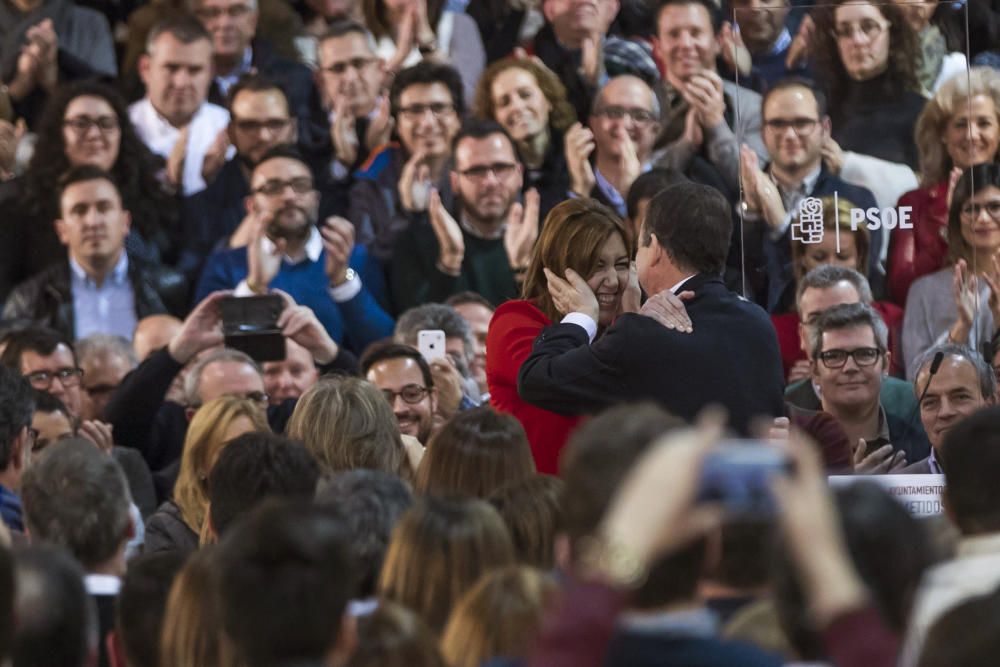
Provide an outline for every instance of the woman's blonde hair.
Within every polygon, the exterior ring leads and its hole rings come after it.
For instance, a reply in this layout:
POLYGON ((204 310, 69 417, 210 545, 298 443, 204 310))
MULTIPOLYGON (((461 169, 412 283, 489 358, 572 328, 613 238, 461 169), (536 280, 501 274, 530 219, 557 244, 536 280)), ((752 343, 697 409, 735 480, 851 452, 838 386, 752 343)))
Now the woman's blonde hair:
POLYGON ((476 88, 472 114, 483 120, 497 120, 492 95, 492 86, 497 76, 510 69, 520 69, 532 76, 551 107, 549 118, 549 126, 560 132, 565 132, 577 119, 575 110, 569 102, 566 89, 555 73, 544 65, 531 59, 510 57, 506 57, 489 65, 481 76, 476 88))
POLYGON ((466 593, 455 607, 446 626, 441 643, 442 651, 450 667, 477 667, 489 659, 499 657, 526 658, 539 633, 544 612, 558 590, 557 584, 539 571, 525 566, 500 568, 484 575, 474 587, 466 593))
POLYGON ((218 574, 214 547, 205 547, 191 556, 175 579, 171 587, 165 611, 161 636, 160 667, 238 667, 235 649, 224 631, 218 585, 218 574))
POLYGON ((428 497, 420 500, 402 517, 393 532, 378 586, 380 596, 408 607, 418 613, 436 634, 442 631, 452 608, 464 593, 472 587, 481 575, 495 568, 515 564, 513 547, 505 525, 496 510, 482 500, 463 500, 428 497))
POLYGON ((559 276, 564 276, 567 268, 571 268, 585 280, 591 276, 596 269, 603 244, 615 233, 621 236, 629 257, 633 256, 633 245, 621 219, 607 207, 595 200, 587 198, 576 198, 563 201, 552 208, 545 220, 526 273, 522 291, 522 298, 530 301, 552 321, 559 319, 560 314, 555 307, 548 289, 544 269, 548 269, 559 276))
MULTIPOLYGON (((916 123, 915 140, 918 147, 922 186, 929 187, 945 181, 954 165, 943 142, 948 123, 957 112, 967 110, 971 99, 981 95, 991 98, 1000 124, 1000 73, 989 67, 974 67, 965 72, 961 72, 948 79, 925 105, 916 123)), ((997 155, 992 159, 997 160, 997 155)))
POLYGON ((190 422, 185 439, 178 478, 174 488, 174 501, 180 510, 184 522, 197 534, 202 534, 209 501, 207 483, 207 477, 219 454, 228 442, 222 438, 232 422, 241 417, 248 418, 255 430, 268 431, 269 427, 265 413, 258 403, 245 398, 234 396, 223 396, 210 401, 199 408, 190 422))
MULTIPOLYGON (((831 196, 824 196, 819 198, 822 206, 824 234, 835 234, 838 228, 841 235, 849 235, 853 237, 857 256, 857 263, 856 270, 864 275, 868 275, 868 266, 870 247, 870 237, 866 225, 859 225, 857 229, 852 230, 850 220, 851 210, 857 206, 845 198, 839 196, 836 200, 831 196)), ((792 241, 791 248, 793 270, 797 282, 807 273, 804 264, 807 245, 799 241, 792 241)))
POLYGON ((412 472, 391 406, 377 388, 367 381, 351 377, 330 377, 322 379, 299 398, 287 428, 288 436, 303 442, 316 459, 323 473, 329 475, 356 469, 380 470, 407 479, 412 479, 412 472))

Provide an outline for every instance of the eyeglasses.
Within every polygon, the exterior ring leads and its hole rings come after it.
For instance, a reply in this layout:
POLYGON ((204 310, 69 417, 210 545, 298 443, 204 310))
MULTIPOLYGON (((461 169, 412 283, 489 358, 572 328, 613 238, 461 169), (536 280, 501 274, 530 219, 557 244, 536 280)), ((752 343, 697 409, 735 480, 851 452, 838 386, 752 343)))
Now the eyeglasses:
POLYGON ((294 192, 298 194, 304 194, 313 190, 313 182, 311 178, 303 176, 294 178, 287 180, 273 179, 267 181, 262 185, 253 190, 254 193, 263 194, 267 196, 276 196, 281 194, 285 191, 286 187, 291 187, 294 192))
POLYGON ((359 71, 376 60, 372 58, 356 57, 345 61, 336 62, 322 68, 323 71, 339 75, 347 71, 348 67, 359 71))
POLYGON ((968 220, 975 220, 979 218, 984 210, 995 220, 1000 221, 1000 199, 982 203, 967 202, 960 208, 960 213, 962 217, 968 220))
POLYGON ((290 119, 273 118, 265 120, 241 119, 233 120, 233 124, 238 131, 249 134, 259 134, 261 130, 266 129, 272 134, 276 134, 286 129, 290 123, 290 119))
POLYGON ((29 382, 33 388, 44 391, 49 389, 54 379, 58 378, 63 387, 75 387, 79 385, 83 374, 82 368, 62 368, 55 371, 38 371, 26 374, 25 377, 29 382))
POLYGON ((838 40, 848 40, 854 37, 855 33, 860 32, 869 42, 875 39, 885 30, 892 25, 889 21, 879 21, 872 19, 865 19, 856 24, 852 23, 841 24, 834 27, 831 34, 838 40))
POLYGON ((407 107, 399 108, 399 113, 409 121, 415 121, 420 119, 429 110, 436 120, 455 112, 455 108, 454 104, 438 102, 427 104, 415 104, 407 107))
POLYGON ((657 121, 658 117, 650 111, 638 108, 629 108, 618 106, 607 106, 595 110, 593 115, 602 116, 614 120, 621 120, 627 116, 635 123, 641 125, 652 123, 657 121))
POLYGON ((498 180, 502 180, 511 176, 516 172, 517 164, 513 163, 495 163, 490 165, 477 165, 464 170, 456 171, 461 175, 476 181, 484 181, 489 174, 493 174, 498 180))
POLYGON ((69 128, 81 136, 86 134, 92 127, 96 126, 101 133, 107 134, 116 131, 120 129, 119 120, 114 116, 109 115, 100 117, 80 116, 65 119, 63 125, 69 128))
POLYGON ((260 391, 253 391, 242 394, 236 394, 241 397, 259 404, 266 405, 269 401, 269 396, 267 393, 260 391))
POLYGON ((403 387, 400 391, 396 392, 388 389, 382 389, 383 394, 390 405, 394 404, 397 396, 401 397, 404 402, 411 405, 421 402, 431 389, 415 384, 410 384, 403 387))
POLYGON ((865 367, 874 365, 882 355, 882 351, 879 348, 867 347, 850 350, 836 349, 824 351, 819 354, 819 357, 824 366, 830 369, 837 369, 845 366, 848 358, 853 358, 856 364, 860 367, 865 367))
POLYGON ((812 134, 818 124, 818 120, 809 118, 781 119, 776 118, 764 122, 764 127, 780 135, 785 133, 789 128, 793 129, 794 133, 801 138, 812 134))
POLYGON ((212 7, 201 8, 195 11, 195 15, 202 21, 209 21, 217 19, 224 14, 233 19, 238 19, 244 17, 252 11, 249 5, 235 5, 224 8, 212 7))

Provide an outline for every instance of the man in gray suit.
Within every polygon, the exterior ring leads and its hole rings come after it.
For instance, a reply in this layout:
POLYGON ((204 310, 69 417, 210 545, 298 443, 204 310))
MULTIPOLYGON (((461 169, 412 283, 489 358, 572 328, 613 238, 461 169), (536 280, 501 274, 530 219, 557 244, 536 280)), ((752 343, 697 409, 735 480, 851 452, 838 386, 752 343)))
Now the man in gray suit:
POLYGON ((721 26, 721 11, 709 0, 663 0, 657 12, 654 48, 664 65, 665 75, 656 91, 661 103, 662 114, 661 133, 657 142, 659 149, 658 166, 675 168, 696 180, 718 187, 733 201, 739 191, 739 173, 740 143, 747 143, 763 161, 768 154, 761 137, 761 98, 757 93, 722 79, 717 72, 716 61, 720 48, 717 36, 721 26))
POLYGON ((951 343, 945 343, 928 349, 919 359, 914 390, 919 400, 920 416, 932 448, 929 456, 900 470, 900 474, 943 474, 938 458, 946 433, 957 424, 984 406, 996 403, 997 381, 993 370, 981 355, 965 346, 951 343), (935 359, 940 353, 942 361, 935 363, 935 359))

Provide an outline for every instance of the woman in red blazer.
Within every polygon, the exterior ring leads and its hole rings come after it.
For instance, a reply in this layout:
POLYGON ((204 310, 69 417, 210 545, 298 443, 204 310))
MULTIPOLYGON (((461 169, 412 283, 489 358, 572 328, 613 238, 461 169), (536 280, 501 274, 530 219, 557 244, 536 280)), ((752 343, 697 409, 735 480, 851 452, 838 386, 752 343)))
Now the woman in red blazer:
POLYGON ((948 263, 947 223, 949 180, 957 180, 958 173, 976 164, 996 161, 1000 144, 1000 73, 985 67, 975 67, 948 80, 925 106, 916 124, 915 135, 920 157, 922 187, 904 194, 897 205, 912 207, 912 228, 892 230, 888 261, 888 296, 895 303, 904 307, 910 286, 916 279, 941 269, 948 263))
POLYGON ((487 340, 486 372, 491 404, 496 410, 514 415, 525 428, 539 474, 556 474, 559 454, 572 430, 579 424, 581 417, 560 415, 528 404, 519 397, 517 390, 518 371, 529 355, 535 340, 543 328, 560 320, 563 315, 556 310, 548 290, 544 269, 549 269, 562 278, 569 268, 584 277, 598 299, 600 310, 598 335, 622 312, 638 310, 639 302, 638 282, 630 268, 632 248, 622 221, 611 211, 592 199, 569 199, 555 206, 546 218, 523 284, 522 299, 506 302, 497 309, 490 324, 487 340))

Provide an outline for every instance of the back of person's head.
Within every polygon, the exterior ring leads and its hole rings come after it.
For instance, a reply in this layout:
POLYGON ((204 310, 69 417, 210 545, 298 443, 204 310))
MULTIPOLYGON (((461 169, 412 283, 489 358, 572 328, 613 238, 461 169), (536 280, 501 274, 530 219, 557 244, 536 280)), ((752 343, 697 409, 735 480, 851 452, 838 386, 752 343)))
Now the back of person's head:
POLYGON ((338 474, 322 486, 316 498, 317 503, 337 508, 343 515, 345 523, 351 535, 350 547, 359 570, 359 584, 358 597, 366 598, 375 594, 377 581, 394 527, 404 512, 412 505, 413 496, 409 486, 398 477, 381 471, 359 469, 338 474))
POLYGON ((236 645, 241 658, 248 667, 272 667, 279 664, 318 661, 326 657, 338 642, 341 619, 356 589, 356 567, 351 557, 350 534, 340 517, 330 509, 299 501, 272 500, 257 508, 235 526, 219 545, 222 607, 225 629, 236 645))
MULTIPOLYGON (((0 364, 6 367, 20 372, 22 355, 26 352, 33 352, 40 356, 47 356, 52 354, 60 344, 66 346, 70 351, 75 351, 71 340, 55 330, 43 327, 32 326, 18 331, 11 332, 4 340, 5 345, 3 353, 0 357, 0 364)), ((74 352, 74 362, 76 362, 76 357, 74 352)))
POLYGON ((19 371, 0 366, 0 470, 8 469, 14 454, 24 454, 14 445, 25 442, 24 429, 30 426, 35 408, 34 393, 30 385, 21 375, 19 371))
POLYGON ((520 563, 548 570, 555 567, 555 537, 561 526, 561 499, 564 492, 564 483, 558 477, 537 474, 523 479, 511 482, 499 488, 490 496, 489 501, 498 511, 505 523, 511 536, 517 558, 520 563))
POLYGON ((13 667, 86 667, 97 650, 97 626, 96 611, 83 583, 84 574, 77 562, 62 550, 34 546, 14 552, 15 605, 14 614, 16 621, 11 654, 13 667))
POLYGON ((971 598, 947 610, 930 628, 923 643, 917 667, 993 667, 997 662, 997 657, 1000 653, 1000 589, 988 594, 971 598))
POLYGON ((525 566, 514 566, 494 570, 484 575, 473 588, 467 592, 453 609, 442 637, 441 646, 445 658, 452 667, 478 667, 490 658, 526 658, 541 629, 543 614, 557 592, 557 584, 539 571, 525 566))
POLYGON ((65 439, 48 447, 42 457, 25 471, 22 486, 25 525, 33 541, 40 541, 64 548, 89 570, 107 563, 117 555, 133 531, 130 513, 131 496, 124 474, 115 459, 102 452, 88 440, 73 437, 65 439))
POLYGON ((1000 469, 1000 406, 990 406, 980 410, 956 424, 946 434, 940 451, 940 463, 945 475, 946 484, 944 495, 946 509, 955 524, 964 535, 974 535, 1000 531, 1000 486, 996 482, 1000 469))
POLYGON ((301 443, 267 432, 250 432, 237 437, 220 453, 209 475, 208 482, 211 526, 217 537, 221 537, 235 520, 269 497, 283 497, 309 500, 313 498, 319 476, 319 469, 313 457, 301 443))
POLYGON ((379 592, 383 598, 403 604, 420 614, 436 634, 441 632, 454 605, 465 592, 471 588, 482 574, 495 568, 515 563, 513 547, 502 519, 488 503, 480 500, 426 497, 419 500, 403 516, 394 530, 379 582, 379 592))
POLYGON ((208 508, 208 477, 214 463, 231 440, 226 437, 237 427, 248 427, 256 431, 269 431, 266 415, 257 402, 237 396, 221 396, 200 407, 191 420, 185 438, 178 477, 174 487, 174 501, 180 510, 183 519, 194 532, 201 534, 208 508))
POLYGON ((164 551, 159 553, 143 554, 130 560, 116 601, 115 622, 115 632, 124 653, 127 667, 158 667, 160 663, 160 637, 166 611, 168 597, 174 580, 184 565, 185 555, 175 551, 164 551))
POLYGON ((403 606, 389 602, 381 602, 373 613, 359 619, 357 625, 358 643, 347 667, 447 667, 439 649, 437 639, 420 616, 403 606))
MULTIPOLYGON (((641 403, 610 408, 585 424, 572 435, 560 459, 560 476, 566 484, 562 500, 563 526, 573 560, 579 557, 583 541, 596 531, 619 486, 635 463, 654 441, 668 431, 682 426, 683 422, 652 403, 641 403)), ((633 595, 632 604, 638 608, 656 608, 677 601, 687 601, 694 597, 704 558, 704 542, 698 541, 651 566, 647 582, 633 595)))
POLYGON ((688 178, 676 169, 657 167, 641 174, 635 179, 629 189, 626 198, 627 215, 634 223, 638 220, 640 209, 640 203, 644 200, 649 201, 663 190, 679 183, 688 182, 688 178))
POLYGON ((806 273, 798 282, 796 290, 796 304, 799 305, 803 295, 807 289, 827 289, 846 281, 854 287, 858 294, 861 303, 872 303, 872 294, 869 282, 860 272, 850 268, 829 264, 825 264, 814 268, 806 273))
MULTIPOLYGON (((893 631, 901 634, 905 629, 915 592, 925 570, 935 562, 937 554, 923 525, 886 491, 871 482, 858 482, 834 491, 848 553, 857 571, 872 597, 872 601, 881 616, 893 631)), ((801 585, 783 542, 776 554, 773 571, 776 603, 779 619, 787 637, 801 660, 822 660, 826 655, 819 631, 810 617, 801 585)))
POLYGON ((398 423, 389 404, 379 390, 370 383, 359 378, 336 376, 323 378, 299 398, 287 428, 289 437, 302 441, 317 461, 323 474, 328 475, 355 469, 379 470, 407 478, 411 477, 410 466, 399 432, 398 423))
POLYGON ((120 360, 130 369, 134 368, 138 363, 133 347, 124 337, 110 334, 93 334, 78 341, 76 345, 76 353, 81 366, 85 367, 94 360, 104 360, 109 359, 120 360))
POLYGON ((461 117, 464 113, 465 106, 463 85, 459 73, 450 65, 429 60, 423 60, 418 63, 399 72, 392 81, 389 93, 391 107, 394 115, 399 112, 401 96, 406 89, 414 85, 423 85, 440 84, 448 88, 457 114, 461 117))
POLYGON ((546 269, 560 276, 565 275, 567 269, 572 269, 585 279, 594 274, 600 261, 602 249, 609 238, 616 234, 620 236, 627 251, 631 254, 633 244, 622 220, 610 209, 594 199, 586 198, 576 198, 563 201, 551 209, 544 221, 527 270, 522 288, 522 298, 532 301, 541 311, 554 321, 560 318, 547 287, 546 269))
POLYGON ((458 413, 433 436, 421 461, 415 480, 415 491, 420 494, 446 496, 465 496, 485 499, 504 484, 526 478, 536 473, 534 463, 525 431, 517 419, 484 406, 458 413))
POLYGON ((722 194, 713 187, 691 182, 682 182, 666 188, 650 200, 640 235, 639 244, 644 247, 649 245, 654 235, 674 265, 680 269, 711 274, 721 274, 725 266, 732 234, 732 216, 728 202, 722 194))
POLYGON ((208 546, 194 553, 176 576, 169 592, 162 626, 159 667, 237 667, 236 649, 224 631, 222 605, 219 590, 220 577, 222 572, 215 546, 208 546))
POLYGON ((712 558, 705 574, 705 578, 733 590, 753 595, 763 591, 771 582, 771 558, 775 547, 776 525, 772 520, 763 519, 744 519, 726 522, 719 534, 717 549, 712 558))

